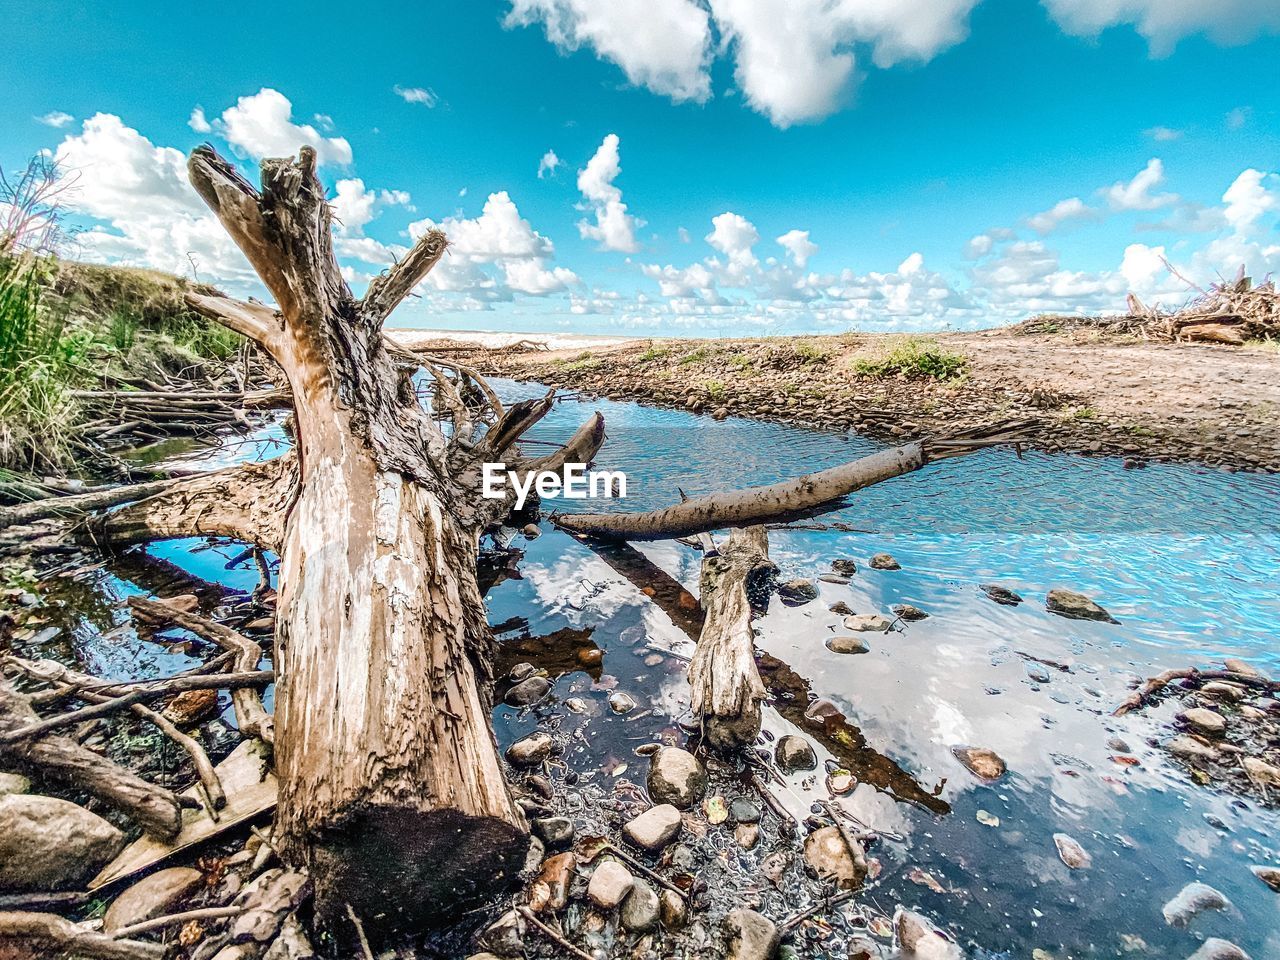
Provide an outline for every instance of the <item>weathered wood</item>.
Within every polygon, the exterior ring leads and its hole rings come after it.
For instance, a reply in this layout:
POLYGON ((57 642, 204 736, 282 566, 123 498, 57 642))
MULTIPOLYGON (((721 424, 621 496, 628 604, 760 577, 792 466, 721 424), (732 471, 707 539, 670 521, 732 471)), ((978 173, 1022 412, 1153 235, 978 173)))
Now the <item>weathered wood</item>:
POLYGON ((149 497, 174 485, 174 480, 162 480, 141 484, 118 486, 107 489, 50 498, 14 505, 0 509, 0 530, 13 526, 51 517, 76 517, 98 510, 149 497))
POLYGON ((756 665, 752 622, 753 610, 765 608, 778 568, 768 559, 768 538, 764 527, 756 526, 744 529, 733 528, 726 543, 703 555, 700 580, 700 601, 705 617, 695 652, 689 666, 688 679, 692 689, 692 710, 702 721, 704 735, 709 744, 721 749, 736 750, 752 746, 761 729, 761 701, 767 696, 756 665))
POLYGON ((125 939, 116 939, 109 935, 86 929, 53 914, 15 911, 0 913, 0 955, 15 960, 61 957, 81 957, 99 960, 165 960, 170 951, 164 944, 125 939))

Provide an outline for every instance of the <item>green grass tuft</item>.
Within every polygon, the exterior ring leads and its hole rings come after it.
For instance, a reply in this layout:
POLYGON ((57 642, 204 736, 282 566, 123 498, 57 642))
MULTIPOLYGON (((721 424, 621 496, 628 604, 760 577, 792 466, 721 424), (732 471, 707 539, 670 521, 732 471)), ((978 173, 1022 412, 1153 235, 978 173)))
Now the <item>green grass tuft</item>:
POLYGON ((853 371, 860 376, 880 378, 892 376, 898 376, 911 379, 953 380, 963 376, 967 367, 967 360, 963 355, 949 351, 932 339, 916 337, 906 337, 879 356, 856 358, 853 364, 853 371))

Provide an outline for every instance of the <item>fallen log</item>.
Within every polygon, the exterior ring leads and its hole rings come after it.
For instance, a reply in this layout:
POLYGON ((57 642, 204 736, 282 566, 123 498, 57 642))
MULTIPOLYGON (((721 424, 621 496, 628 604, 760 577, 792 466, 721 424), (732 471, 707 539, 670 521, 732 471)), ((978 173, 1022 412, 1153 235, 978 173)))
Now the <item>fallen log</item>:
POLYGON ((170 949, 164 944, 117 938, 84 928, 53 914, 15 911, 0 913, 0 955, 17 959, 48 957, 83 957, 98 960, 165 960, 170 949))
POLYGON ((161 492, 174 485, 175 481, 167 479, 146 483, 120 486, 64 496, 59 496, 18 504, 0 509, 0 530, 16 525, 52 517, 74 517, 148 497, 161 492))

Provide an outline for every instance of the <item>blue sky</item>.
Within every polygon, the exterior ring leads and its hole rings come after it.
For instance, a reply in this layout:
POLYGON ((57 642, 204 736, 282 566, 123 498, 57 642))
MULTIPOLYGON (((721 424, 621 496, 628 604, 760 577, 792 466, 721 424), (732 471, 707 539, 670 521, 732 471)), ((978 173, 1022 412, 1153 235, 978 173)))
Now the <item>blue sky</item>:
POLYGON ((455 244, 448 259, 393 320, 399 326, 687 335, 987 327, 1043 311, 1094 312, 1121 308, 1126 292, 1177 302, 1188 290, 1163 264, 1202 284, 1247 262, 1257 276, 1280 267, 1280 113, 1280 0, 1044 0, 516 0, 451 4, 225 7, 217 15, 155 3, 13 5, 6 13, 7 52, 0 64, 0 165, 12 170, 40 149, 53 150, 76 179, 71 201, 83 230, 71 256, 168 268, 245 294, 256 290, 251 272, 184 182, 181 155, 206 139, 245 164, 313 142, 342 220, 337 248, 357 290, 429 224, 442 224, 455 244))

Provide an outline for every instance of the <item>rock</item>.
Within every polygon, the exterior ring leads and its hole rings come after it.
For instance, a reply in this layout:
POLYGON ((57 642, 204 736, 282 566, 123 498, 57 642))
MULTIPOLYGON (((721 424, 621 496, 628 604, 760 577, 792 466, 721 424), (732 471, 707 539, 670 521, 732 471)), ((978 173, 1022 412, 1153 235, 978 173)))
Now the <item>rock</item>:
POLYGON ((516 684, 533 676, 537 673, 537 669, 532 663, 522 662, 514 665, 510 670, 507 678, 511 683, 516 684))
POLYGON ((1020 595, 1004 587, 994 584, 984 584, 979 587, 988 598, 1001 605, 1014 606, 1021 604, 1024 600, 1020 595))
POLYGON ((31 782, 27 777, 14 773, 0 772, 0 797, 15 794, 25 794, 30 790, 31 782))
POLYGON ((1077 592, 1061 588, 1056 588, 1049 591, 1046 598, 1046 610, 1069 619, 1091 620, 1112 623, 1119 623, 1105 609, 1086 596, 1077 592))
POLYGON ((1258 788, 1265 789, 1280 787, 1280 769, 1255 757, 1244 757, 1241 762, 1243 768, 1249 780, 1258 788))
POLYGON ((123 927, 169 913, 203 884, 204 876, 201 871, 188 867, 174 867, 161 870, 146 877, 127 888, 112 902, 103 919, 104 932, 111 933, 123 927))
POLYGON ((1054 833, 1053 838, 1060 858, 1065 865, 1074 870, 1079 869, 1088 869, 1092 864, 1092 859, 1090 855, 1075 839, 1064 833, 1054 833))
POLYGON ((622 902, 620 920, 624 928, 630 932, 640 934, 652 931, 658 926, 660 915, 660 902, 658 896, 651 886, 642 880, 636 878, 630 892, 622 902))
POLYGON ((219 701, 218 690, 185 690, 176 695, 168 704, 162 712, 164 718, 179 726, 188 726, 219 712, 219 701))
POLYGON ((687 922, 688 916, 688 909, 685 899, 670 889, 664 889, 659 896, 660 906, 660 916, 663 926, 673 930, 682 928, 687 922))
POLYGON ((871 557, 869 564, 872 569, 881 570, 899 570, 901 567, 897 560, 891 555, 887 553, 877 553, 871 557))
POLYGON ((597 866, 591 876, 587 891, 588 898, 595 904, 606 911, 619 905, 630 892, 635 883, 635 879, 624 865, 615 860, 605 860, 597 866))
POLYGON ((1276 892, 1280 892, 1280 868, 1258 865, 1250 866, 1250 869, 1260 880, 1276 892))
POLYGON ((572 843, 574 836, 574 824, 566 817, 549 817, 534 820, 530 823, 533 833, 550 849, 556 849, 565 847, 572 843))
POLYGON ((616 691, 610 695, 608 700, 609 706, 613 713, 618 714, 625 714, 630 712, 635 709, 636 703, 634 699, 626 693, 621 691, 616 691))
POLYGON ((791 606, 798 606, 818 598, 818 591, 816 587, 809 579, 797 578, 781 583, 777 588, 777 594, 784 604, 791 606))
POLYGON ((922 960, 963 960, 963 951, 931 921, 923 915, 898 907, 893 919, 893 925, 896 942, 904 958, 918 958, 922 960))
POLYGON ((1225 718, 1220 714, 1207 708, 1197 707, 1183 711, 1177 715, 1179 719, 1198 732, 1213 736, 1221 736, 1225 733, 1227 724, 1225 718))
POLYGON ((843 575, 831 573, 825 573, 818 576, 818 581, 820 582, 843 586, 849 584, 850 578, 843 575))
POLYGON ((968 770, 980 779, 990 782, 998 779, 1004 775, 1007 769, 1006 764, 1000 756, 990 749, 968 746, 957 746, 952 748, 952 753, 968 770))
POLYGON ((82 807, 64 800, 38 795, 12 794, 0 798, 0 891, 45 890, 70 889, 93 875, 124 846, 124 835, 107 821, 82 807))
POLYGON ((840 558, 832 561, 831 566, 836 573, 847 576, 851 576, 856 573, 857 569, 856 562, 852 559, 840 558))
POLYGON ((537 539, 541 533, 539 526, 533 523, 528 523, 522 529, 522 533, 525 538, 529 540, 537 539))
POLYGON ((756 823, 760 820, 762 812, 761 806, 757 802, 745 797, 739 797, 732 801, 729 808, 730 816, 735 823, 756 823))
POLYGON ((865 853, 861 845, 857 844, 853 856, 839 829, 834 826, 827 826, 811 832, 804 842, 804 858, 819 879, 833 881, 843 888, 853 888, 859 886, 866 874, 865 853))
POLYGON ((1178 894, 1164 905, 1161 912, 1167 924, 1176 928, 1185 928, 1195 916, 1206 910, 1223 910, 1229 907, 1230 903, 1224 895, 1217 890, 1201 882, 1190 882, 1178 894))
POLYGON ((537 731, 511 744, 505 755, 508 762, 515 766, 522 767, 532 767, 540 764, 549 757, 553 745, 553 741, 550 735, 541 731, 537 731))
POLYGON ((635 845, 649 851, 657 851, 669 844, 679 833, 681 828, 681 818, 679 810, 669 803, 655 806, 629 821, 623 828, 625 838, 635 845))
POLYGON ((1234 943, 1217 937, 1212 937, 1205 940, 1202 944, 1187 960, 1250 960, 1249 955, 1234 943))
POLYGON ((727 418, 728 414, 728 408, 721 406, 723 407, 717 407, 712 413, 712 418, 717 421, 721 421, 727 418))
POLYGON ((846 769, 836 769, 829 772, 826 781, 826 786, 831 793, 840 796, 846 795, 857 786, 857 781, 852 772, 846 769))
POLYGON ((1178 735, 1166 743, 1166 749, 1174 755, 1186 760, 1216 760, 1220 754, 1217 749, 1191 736, 1185 735, 1178 735))
POLYGON ((860 654, 869 652, 869 644, 861 638, 852 636, 835 636, 827 640, 825 644, 826 648, 835 654, 860 654))
POLYGON ((853 631, 864 632, 868 631, 881 632, 887 632, 891 626, 891 622, 886 618, 878 614, 855 614, 842 619, 844 628, 853 631))
POLYGON ((725 917, 724 924, 726 935, 726 960, 770 960, 777 950, 780 939, 779 931, 774 923, 754 910, 740 908, 732 911, 725 917))
POLYGON ((826 698, 817 698, 806 709, 804 716, 806 720, 815 721, 820 725, 828 718, 842 715, 838 705, 826 698))
POLYGON ((550 692, 552 685, 547 678, 540 676, 532 676, 518 683, 507 691, 504 702, 511 706, 522 707, 530 706, 542 700, 550 692))
POLYGON ((1211 681, 1200 688, 1200 694, 1214 699, 1235 702, 1245 699, 1247 693, 1246 688, 1238 684, 1225 681, 1211 681))
POLYGON ((883 953, 882 949, 874 940, 867 936, 856 933, 848 942, 847 953, 848 960, 881 960, 883 953))
POLYGON ((795 735, 785 735, 779 739, 775 748, 775 760, 779 768, 785 772, 797 770, 814 770, 817 766, 817 758, 812 746, 802 737, 795 735))
POLYGON ((828 607, 829 611, 840 616, 844 616, 851 615, 855 612, 848 604, 843 601, 838 601, 828 607))
POLYGON ((1224 660, 1224 666, 1228 671, 1248 676, 1256 677, 1260 678, 1264 676, 1259 670, 1243 660, 1236 658, 1228 658, 1224 660))
POLYGON ((663 747, 651 759, 647 785, 650 797, 655 804, 671 804, 681 809, 687 809, 701 799, 707 787, 707 776, 700 762, 688 751, 674 747, 663 747))
POLYGON ((892 612, 900 619, 907 622, 916 622, 927 618, 929 615, 919 608, 909 604, 898 604, 891 607, 892 612))
POLYGON ((531 888, 531 907, 536 912, 558 912, 567 905, 569 888, 577 863, 575 853, 566 851, 552 856, 544 861, 538 875, 531 888))
POLYGON ((509 910, 501 916, 492 924, 475 936, 475 945, 481 949, 503 957, 524 957, 524 946, 521 934, 521 928, 523 920, 515 910, 509 910))
POLYGON ((740 847, 746 850, 754 849, 759 840, 760 832, 759 824, 754 822, 745 822, 736 824, 734 832, 735 838, 740 847))

